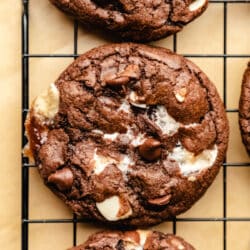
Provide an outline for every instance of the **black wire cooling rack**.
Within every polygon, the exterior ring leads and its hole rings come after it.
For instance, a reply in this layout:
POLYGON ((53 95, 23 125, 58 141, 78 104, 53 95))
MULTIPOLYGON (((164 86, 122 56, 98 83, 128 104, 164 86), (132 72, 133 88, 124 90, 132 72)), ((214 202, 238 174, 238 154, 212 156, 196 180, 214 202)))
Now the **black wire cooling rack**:
MULTIPOLYGON (((24 134, 25 130, 23 125, 29 108, 29 58, 78 58, 78 22, 74 20, 74 27, 73 25, 74 32, 73 41, 74 45, 72 54, 29 54, 29 0, 22 0, 23 9, 22 16, 22 94, 22 148, 28 142, 24 134)), ((21 216, 22 232, 22 250, 29 250, 29 224, 34 223, 73 223, 73 240, 72 245, 76 246, 77 240, 77 223, 84 222, 79 218, 78 218, 73 214, 71 219, 29 219, 29 169, 36 166, 29 163, 28 159, 22 155, 22 212, 21 216)), ((227 217, 227 167, 250 167, 250 162, 227 162, 225 158, 223 165, 223 217, 217 218, 204 217, 196 218, 177 218, 169 220, 173 222, 173 233, 176 233, 177 226, 176 222, 223 222, 223 249, 227 250, 227 222, 250 222, 250 217, 227 217)), ((238 113, 238 109, 227 109, 226 92, 227 94, 227 58, 250 58, 250 54, 227 54, 227 8, 228 4, 241 3, 249 4, 250 0, 210 0, 210 4, 223 4, 223 54, 184 54, 185 57, 194 58, 223 58, 223 99, 227 114, 228 113, 238 113)), ((177 45, 177 35, 173 35, 173 49, 176 53, 177 45)))

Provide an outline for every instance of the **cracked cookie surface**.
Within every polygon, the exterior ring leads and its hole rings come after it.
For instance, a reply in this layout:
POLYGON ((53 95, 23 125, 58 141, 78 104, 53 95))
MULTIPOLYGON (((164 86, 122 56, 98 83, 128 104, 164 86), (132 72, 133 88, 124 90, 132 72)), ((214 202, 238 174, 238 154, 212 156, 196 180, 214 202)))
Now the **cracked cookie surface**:
POLYGON ((111 250, 195 250, 192 246, 181 238, 177 236, 170 234, 165 234, 160 232, 154 231, 146 231, 139 230, 135 231, 105 231, 101 232, 91 235, 87 241, 83 244, 69 249, 70 250, 102 250, 106 249, 111 250))
POLYGON ((48 92, 37 97, 32 105, 26 121, 26 130, 29 141, 29 150, 39 168, 39 172, 46 185, 72 208, 75 213, 85 219, 114 225, 145 226, 158 223, 183 212, 190 208, 205 192, 217 174, 224 157, 228 141, 228 125, 223 106, 215 87, 201 70, 190 61, 166 49, 130 43, 106 45, 89 51, 74 61, 49 88, 48 92))
POLYGON ((179 31, 186 25, 204 12, 208 4, 208 0, 172 0, 168 1, 162 0, 153 1, 137 0, 104 0, 49 0, 57 7, 85 24, 98 26, 114 32, 124 38, 135 41, 149 41, 158 39, 170 35, 179 31))
POLYGON ((246 70, 244 74, 242 83, 240 100, 239 105, 239 121, 242 138, 242 140, 245 146, 249 156, 250 156, 250 61, 246 70))

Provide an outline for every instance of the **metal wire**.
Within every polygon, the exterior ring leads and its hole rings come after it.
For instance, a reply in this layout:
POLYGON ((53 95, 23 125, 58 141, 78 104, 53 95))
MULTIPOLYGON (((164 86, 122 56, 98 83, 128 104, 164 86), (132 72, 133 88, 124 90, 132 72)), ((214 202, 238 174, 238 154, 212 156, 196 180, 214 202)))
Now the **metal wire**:
MULTIPOLYGON (((225 2, 223 8, 223 52, 226 56, 227 52, 227 2, 225 2)), ((227 213, 227 169, 224 165, 223 168, 223 217, 225 217, 226 219, 227 213)), ((225 108, 226 110, 227 108, 227 82, 227 57, 224 57, 223 60, 223 100, 225 108)), ((227 227, 226 221, 223 221, 223 245, 224 249, 227 249, 227 227)), ((225 163, 227 162, 226 157, 225 157, 224 161, 225 163)))
MULTIPOLYGON (((29 218, 29 206, 28 202, 29 198, 29 168, 22 167, 22 212, 21 211, 22 219, 22 238, 21 242, 22 250, 28 250, 28 239, 29 233, 28 235, 29 224, 24 220, 29 218)), ((29 58, 22 56, 22 146, 26 145, 26 138, 24 135, 24 122, 27 114, 27 110, 29 106, 29 58)), ((29 24, 28 5, 28 1, 23 0, 22 26, 22 55, 29 53, 29 24)), ((22 166, 25 164, 28 164, 28 160, 22 156, 22 166)))
MULTIPOLYGON (((23 7, 22 16, 22 95, 22 147, 28 142, 24 134, 25 130, 24 126, 24 122, 29 109, 29 58, 76 58, 79 56, 78 51, 78 22, 74 20, 74 32, 73 43, 74 45, 72 54, 29 54, 29 0, 22 0, 23 7)), ((71 219, 29 219, 29 169, 37 166, 29 163, 27 158, 22 155, 22 160, 21 164, 22 168, 22 218, 21 222, 22 226, 22 243, 21 241, 22 250, 29 250, 29 224, 40 223, 73 223, 73 246, 77 244, 77 223, 83 223, 84 221, 73 214, 71 219)), ((227 217, 227 167, 250 167, 250 162, 227 162, 225 158, 223 165, 223 217, 219 218, 208 218, 204 217, 196 218, 175 218, 167 220, 173 222, 173 228, 172 226, 173 233, 176 233, 177 227, 177 222, 223 222, 223 249, 227 250, 227 222, 250 222, 250 217, 227 217)), ((228 4, 239 3, 250 3, 250 0, 210 0, 210 3, 215 4, 223 4, 223 54, 184 54, 185 57, 196 58, 223 58, 223 99, 227 114, 228 113, 237 113, 239 109, 227 109, 227 100, 226 96, 227 90, 227 58, 250 58, 250 54, 227 54, 227 8, 228 4)), ((177 35, 173 35, 173 50, 177 52, 177 35)))

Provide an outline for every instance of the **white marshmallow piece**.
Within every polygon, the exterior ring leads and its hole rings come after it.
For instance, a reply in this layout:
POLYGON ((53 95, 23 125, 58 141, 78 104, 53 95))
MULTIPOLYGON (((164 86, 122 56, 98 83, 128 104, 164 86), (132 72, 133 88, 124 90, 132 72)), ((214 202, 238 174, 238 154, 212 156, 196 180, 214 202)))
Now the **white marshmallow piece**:
POLYGON ((131 144, 135 147, 139 146, 139 145, 143 144, 143 143, 146 139, 144 134, 139 133, 136 137, 135 135, 134 138, 131 142, 131 144))
POLYGON ((129 165, 130 165, 134 164, 133 160, 128 156, 126 155, 122 155, 122 159, 119 161, 116 160, 110 157, 105 156, 97 154, 97 149, 95 149, 93 157, 94 170, 93 168, 94 174, 100 175, 99 174, 110 164, 115 164, 121 171, 125 173, 128 171, 129 165))
POLYGON ((96 134, 103 135, 103 131, 96 129, 92 130, 91 132, 96 134))
POLYGON ((184 250, 185 248, 181 243, 178 247, 178 250, 184 250))
POLYGON ((113 141, 116 140, 119 135, 123 135, 127 137, 131 144, 135 147, 136 147, 142 144, 145 140, 145 134, 139 133, 136 137, 131 127, 128 127, 127 130, 128 131, 124 134, 119 133, 117 132, 110 134, 104 134, 103 138, 106 139, 113 141))
POLYGON ((148 235, 150 231, 142 230, 137 230, 137 232, 139 235, 140 239, 140 243, 138 244, 134 242, 126 242, 125 245, 125 250, 142 250, 144 249, 144 245, 148 236, 148 235))
POLYGON ((105 139, 112 140, 112 141, 116 139, 118 137, 119 133, 117 132, 110 134, 104 134, 103 138, 105 139))
POLYGON ((103 215, 103 217, 110 221, 116 221, 122 219, 128 218, 132 213, 132 209, 130 207, 130 210, 125 214, 119 217, 118 216, 119 211, 121 207, 121 205, 120 200, 118 196, 113 196, 109 198, 108 198, 101 202, 97 202, 96 205, 96 206, 101 214, 103 215))
POLYGON ((123 111, 127 113, 131 112, 130 111, 130 105, 127 100, 123 100, 123 101, 119 108, 118 107, 118 111, 123 111))
POLYGON ((132 129, 130 128, 128 128, 126 134, 125 134, 129 140, 131 144, 135 147, 136 147, 142 144, 145 140, 145 134, 139 133, 136 137, 132 129))
POLYGON ((137 230, 138 234, 139 232, 140 240, 140 245, 143 246, 144 246, 144 245, 146 242, 148 236, 151 231, 141 230, 137 230))
POLYGON ((214 145, 212 149, 207 149, 203 151, 198 155, 195 156, 194 153, 190 152, 183 147, 175 147, 172 153, 169 154, 169 157, 173 159, 178 162, 181 172, 184 176, 186 176, 192 173, 197 172, 210 167, 213 165, 216 159, 218 151, 218 149, 216 145, 214 145))
POLYGON ((53 119, 59 109, 59 92, 57 88, 53 82, 48 89, 47 93, 45 93, 37 97, 34 103, 34 111, 37 116, 41 119, 43 120, 46 119, 53 119))
POLYGON ((117 166, 122 172, 126 173, 128 171, 129 165, 133 165, 134 163, 132 159, 127 155, 123 155, 123 157, 121 161, 117 164, 117 166))
POLYGON ((185 125, 185 128, 194 128, 199 125, 201 124, 198 123, 191 123, 187 125, 185 125))
POLYGON ((125 242, 124 248, 126 249, 124 250, 143 250, 143 246, 134 244, 134 243, 129 242, 125 242))
POLYGON ((95 149, 93 158, 94 164, 94 174, 98 174, 97 175, 101 173, 106 167, 107 166, 110 164, 116 163, 115 159, 109 158, 111 157, 106 157, 102 155, 99 155, 96 153, 97 149, 95 149))
POLYGON ((158 106, 157 106, 155 114, 155 122, 160 129, 162 130, 163 134, 172 135, 177 132, 180 126, 180 124, 173 118, 169 115, 165 107, 161 105, 160 105, 158 106))
POLYGON ((189 6, 189 10, 192 11, 194 11, 202 7, 206 2, 206 0, 194 0, 189 6))

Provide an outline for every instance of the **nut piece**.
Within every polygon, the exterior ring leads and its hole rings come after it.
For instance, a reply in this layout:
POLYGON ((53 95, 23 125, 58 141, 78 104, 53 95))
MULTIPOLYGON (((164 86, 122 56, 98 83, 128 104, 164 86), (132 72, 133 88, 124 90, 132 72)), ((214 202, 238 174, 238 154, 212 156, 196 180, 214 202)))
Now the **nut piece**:
POLYGON ((138 66, 136 65, 130 64, 132 65, 128 65, 125 69, 125 70, 120 73, 119 76, 126 76, 130 78, 137 79, 139 78, 140 74, 140 70, 138 66))
POLYGON ((59 190, 64 191, 64 190, 68 190, 72 187, 73 181, 73 175, 72 171, 68 168, 64 168, 64 169, 59 170, 52 174, 48 177, 48 181, 49 183, 53 183, 57 186, 59 190))
POLYGON ((116 87, 124 85, 128 83, 130 79, 128 78, 130 77, 124 76, 117 76, 117 77, 110 79, 106 79, 105 83, 109 86, 116 87))
POLYGON ((185 98, 187 94, 187 89, 184 87, 182 88, 177 91, 175 91, 175 96, 178 102, 184 102, 185 98))
POLYGON ((161 197, 153 199, 149 199, 148 202, 149 203, 153 205, 164 206, 162 205, 167 205, 169 203, 171 196, 170 194, 168 195, 161 197))
POLYGON ((157 159, 161 156, 161 143, 159 141, 152 138, 148 138, 150 139, 146 139, 143 144, 139 146, 139 154, 145 159, 149 161, 153 161, 157 159))

